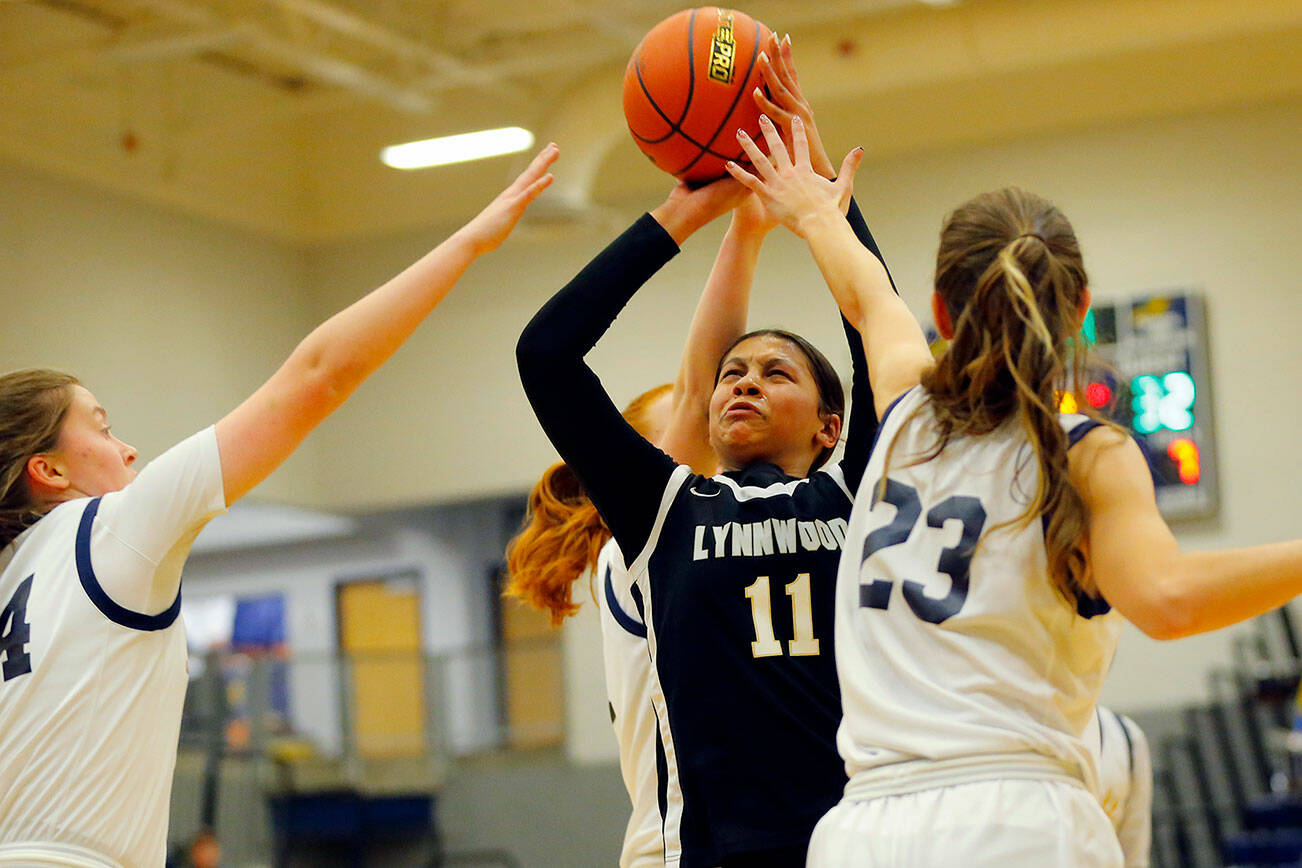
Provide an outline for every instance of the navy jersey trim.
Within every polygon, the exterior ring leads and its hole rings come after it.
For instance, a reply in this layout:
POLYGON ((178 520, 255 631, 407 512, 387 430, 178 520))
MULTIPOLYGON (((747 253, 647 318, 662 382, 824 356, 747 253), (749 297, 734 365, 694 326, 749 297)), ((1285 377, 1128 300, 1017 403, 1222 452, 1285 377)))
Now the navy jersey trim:
POLYGON ((1125 719, 1120 715, 1109 710, 1117 721, 1120 727, 1126 742, 1129 773, 1133 776, 1134 772, 1134 745, 1133 740, 1125 719))
POLYGON ((1097 421, 1092 419, 1087 419, 1074 426, 1068 433, 1068 448, 1070 449, 1076 445, 1089 433, 1096 428, 1101 427, 1103 423, 1097 421))
POLYGON ((605 597, 608 609, 618 625, 628 633, 643 639, 647 638, 647 629, 645 625, 630 616, 621 607, 615 593, 612 578, 612 569, 607 567, 605 577, 605 597))
POLYGON ((921 385, 912 387, 901 394, 890 403, 879 419, 877 428, 874 434, 870 453, 875 452, 877 444, 886 425, 887 419, 900 403, 916 389, 921 388, 921 385))
POLYGON ((646 615, 645 614, 645 606, 643 596, 641 590, 635 583, 630 586, 630 593, 637 611, 638 620, 645 626, 646 615))
POLYGON ((656 728, 655 755, 657 786, 657 804, 661 820, 661 833, 662 849, 667 851, 667 845, 665 824, 667 820, 668 804, 668 764, 659 727, 656 728))
POLYGON ((181 597, 179 589, 175 600, 166 610, 155 615, 148 615, 129 610, 113 601, 102 588, 95 574, 91 559, 91 531, 101 500, 98 496, 90 501, 85 508, 77 530, 75 549, 75 558, 79 580, 87 596, 100 612, 112 621, 122 626, 143 631, 155 631, 165 629, 172 624, 180 613, 181 597))

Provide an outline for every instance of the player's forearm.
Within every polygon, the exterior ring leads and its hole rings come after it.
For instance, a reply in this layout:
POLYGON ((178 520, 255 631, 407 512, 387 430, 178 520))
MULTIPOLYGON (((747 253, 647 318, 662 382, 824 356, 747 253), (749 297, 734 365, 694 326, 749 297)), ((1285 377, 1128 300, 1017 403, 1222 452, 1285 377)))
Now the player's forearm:
POLYGON ((286 368, 298 369, 298 375, 319 381, 336 407, 393 354, 448 293, 477 256, 472 244, 459 234, 454 234, 398 275, 322 323, 299 344, 285 364, 286 368))
POLYGON ((721 354, 746 330, 750 294, 763 241, 763 235, 730 227, 725 237, 693 316, 676 387, 685 395, 703 395, 712 391, 715 371, 721 354))
POLYGON ((863 334, 866 320, 876 308, 892 299, 896 299, 889 276, 882 262, 860 242, 844 218, 836 210, 824 209, 802 221, 800 233, 808 243, 816 263, 844 316, 863 334))
POLYGON ((1155 638, 1172 639, 1218 629, 1265 613, 1285 604, 1302 592, 1302 540, 1236 549, 1182 553, 1172 558, 1167 568, 1152 580, 1152 621, 1148 626, 1138 625, 1155 638))
POLYGON ((674 383, 671 416, 660 445, 676 462, 690 466, 696 472, 708 474, 715 470, 716 460, 709 441, 707 408, 720 356, 745 332, 751 288, 765 233, 738 228, 735 224, 729 228, 694 313, 680 367, 674 383))

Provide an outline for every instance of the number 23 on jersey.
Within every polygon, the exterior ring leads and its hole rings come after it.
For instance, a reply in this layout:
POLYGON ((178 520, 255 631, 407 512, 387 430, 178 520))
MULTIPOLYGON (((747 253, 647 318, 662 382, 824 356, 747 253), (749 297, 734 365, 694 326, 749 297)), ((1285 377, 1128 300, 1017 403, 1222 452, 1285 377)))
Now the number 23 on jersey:
MULTIPOLYGON (((978 498, 964 495, 951 495, 926 512, 925 521, 929 528, 944 529, 949 521, 959 521, 962 530, 957 545, 941 549, 935 570, 951 579, 950 591, 942 597, 927 596, 922 581, 903 580, 901 589, 902 595, 910 610, 920 619, 932 624, 940 624, 959 612, 966 600, 969 589, 971 560, 987 518, 986 510, 978 498)), ((911 537, 922 514, 923 506, 918 491, 907 484, 888 478, 878 501, 895 506, 896 514, 890 523, 871 532, 865 537, 860 568, 874 555, 886 548, 903 544, 911 537)), ((861 583, 859 590, 859 605, 864 608, 886 610, 889 606, 894 582, 885 578, 861 583)))

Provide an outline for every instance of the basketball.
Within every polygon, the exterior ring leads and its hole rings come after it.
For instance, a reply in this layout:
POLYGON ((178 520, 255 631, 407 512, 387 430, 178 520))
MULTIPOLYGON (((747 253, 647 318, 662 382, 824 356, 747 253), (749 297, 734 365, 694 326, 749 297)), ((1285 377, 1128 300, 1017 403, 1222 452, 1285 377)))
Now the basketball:
POLYGON ((763 85, 758 56, 771 31, 743 12, 715 7, 682 10, 659 23, 640 41, 626 68, 623 90, 623 106, 628 127, 639 148, 659 168, 692 185, 702 184, 724 176, 726 162, 745 157, 735 135, 739 127, 757 138, 759 110, 750 95, 754 88, 763 85))

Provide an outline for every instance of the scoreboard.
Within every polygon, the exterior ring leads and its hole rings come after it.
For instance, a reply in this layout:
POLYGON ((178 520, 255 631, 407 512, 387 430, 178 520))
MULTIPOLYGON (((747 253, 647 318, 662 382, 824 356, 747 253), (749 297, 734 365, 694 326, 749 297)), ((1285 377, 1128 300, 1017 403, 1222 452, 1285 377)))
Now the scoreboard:
MULTIPOLYGON (((1174 292, 1096 303, 1085 318, 1082 336, 1099 364, 1089 371, 1090 381, 1080 391, 1092 407, 1130 432, 1144 453, 1152 472, 1159 509, 1166 519, 1214 517, 1218 504, 1205 307, 1201 296, 1188 292, 1174 292)), ((942 352, 946 345, 933 327, 925 330, 934 353, 942 352)), ((1063 396, 1060 408, 1063 412, 1077 412, 1074 396, 1063 396)))
POLYGON ((1159 509, 1169 519, 1214 516, 1218 507, 1205 308, 1202 298, 1186 291, 1095 304, 1084 322, 1084 337, 1104 364, 1094 371, 1083 393, 1090 404, 1131 432, 1145 454, 1153 474, 1159 509))

